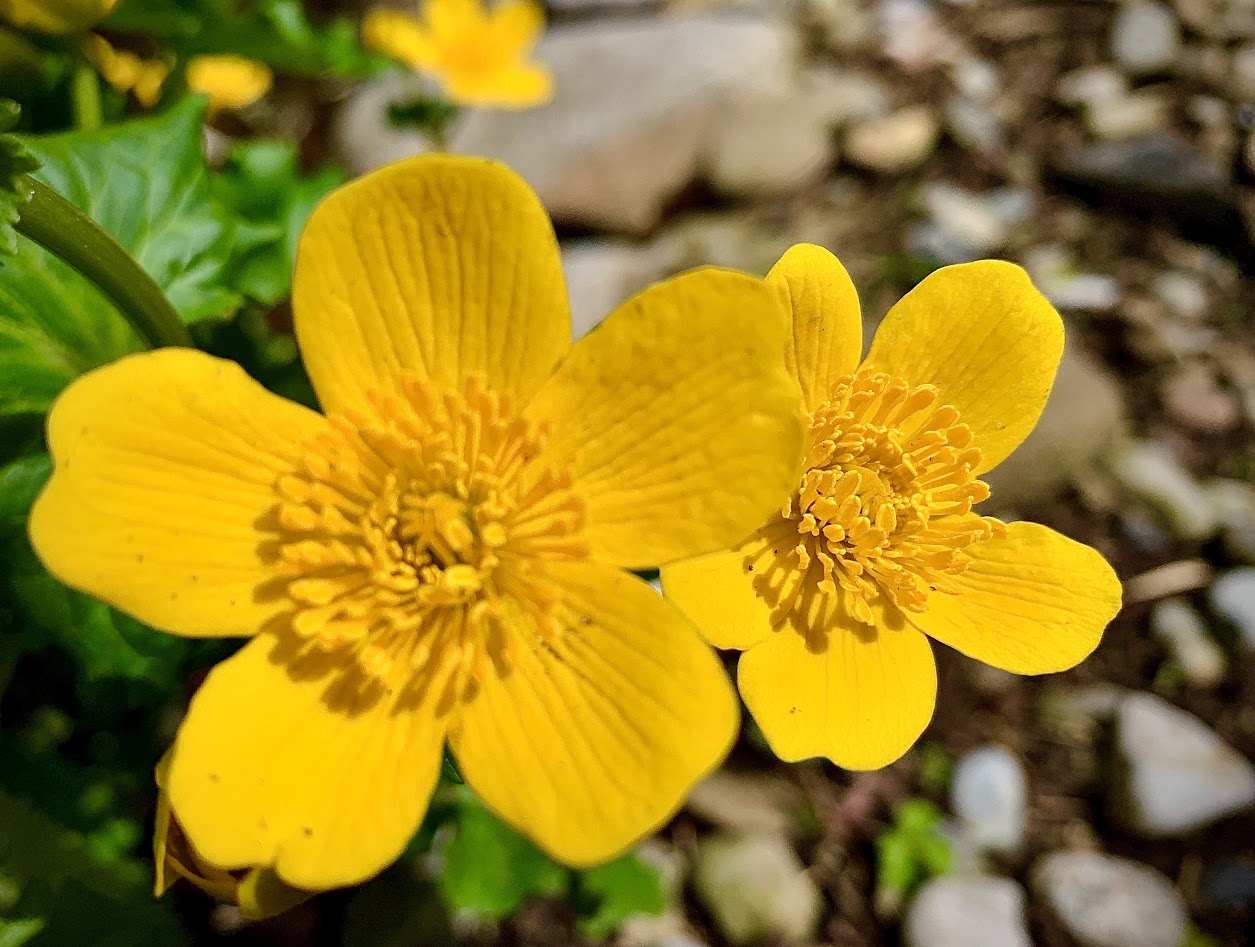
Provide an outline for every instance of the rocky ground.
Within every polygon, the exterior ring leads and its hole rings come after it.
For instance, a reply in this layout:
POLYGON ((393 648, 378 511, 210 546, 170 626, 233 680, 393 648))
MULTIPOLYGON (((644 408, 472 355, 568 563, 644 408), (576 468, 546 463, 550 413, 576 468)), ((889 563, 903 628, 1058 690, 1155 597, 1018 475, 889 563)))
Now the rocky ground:
MULTIPOLYGON (((938 264, 992 256, 1021 261, 1066 317, 1071 336, 1063 370, 1039 432, 993 478, 992 512, 1041 520, 1101 549, 1126 581, 1126 607, 1095 656, 1075 672, 1044 680, 1017 679, 942 653, 939 712, 919 748, 885 772, 851 775, 819 763, 783 766, 749 732, 727 765, 649 847, 679 895, 671 915, 630 923, 621 941, 638 946, 781 942, 938 947, 1239 945, 1255 920, 1255 505, 1255 336, 1251 317, 1255 162, 1255 1, 1050 0, 552 1, 553 25, 539 52, 557 73, 557 100, 537 112, 468 114, 451 129, 450 148, 504 158, 531 179, 559 223, 577 323, 585 330, 634 288, 691 264, 716 262, 763 273, 788 244, 806 239, 839 253, 860 288, 869 327, 913 281, 938 264), (899 802, 929 797, 943 810, 954 870, 898 896, 876 887, 876 845, 899 802)), ((386 124, 386 106, 414 93, 413 81, 394 76, 336 94, 335 109, 318 110, 310 140, 360 172, 427 147, 419 133, 386 124)), ((576 943, 569 921, 548 904, 533 904, 499 932, 466 931, 472 942, 576 943)))

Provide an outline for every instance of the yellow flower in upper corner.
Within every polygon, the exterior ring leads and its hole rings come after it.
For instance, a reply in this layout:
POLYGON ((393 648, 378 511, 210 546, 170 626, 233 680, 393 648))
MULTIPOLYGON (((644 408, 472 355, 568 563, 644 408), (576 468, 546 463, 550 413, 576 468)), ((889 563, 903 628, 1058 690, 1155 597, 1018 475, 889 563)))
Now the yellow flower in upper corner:
POLYGON ((175 742, 168 780, 170 806, 202 865, 226 871, 270 867, 286 885, 313 890, 358 882, 400 854, 422 817, 438 775, 446 737, 467 782, 491 808, 562 861, 583 865, 612 857, 669 817, 693 783, 720 762, 738 730, 736 698, 716 656, 675 608, 629 571, 724 548, 761 521, 789 489, 802 456, 804 427, 796 383, 784 365, 788 319, 779 296, 761 279, 720 269, 695 270, 644 290, 573 347, 557 242, 540 202, 516 174, 483 159, 423 156, 382 169, 335 192, 316 209, 300 241, 292 301, 298 341, 326 417, 265 391, 233 364, 187 348, 133 355, 77 379, 54 403, 47 430, 55 472, 31 511, 30 538, 56 576, 163 630, 186 635, 253 635, 252 641, 213 671, 195 696, 175 742))
POLYGON ((154 895, 160 897, 180 879, 186 880, 220 901, 236 904, 244 918, 251 920, 266 918, 283 912, 308 899, 314 892, 292 887, 281 881, 272 869, 256 867, 232 872, 205 863, 188 842, 172 812, 166 785, 168 777, 169 757, 168 752, 156 769, 158 796, 153 839, 154 869, 154 895))
POLYGON ((501 0, 487 10, 482 0, 421 0, 421 19, 385 7, 369 11, 362 26, 363 40, 368 47, 438 79, 451 101, 467 106, 525 108, 543 104, 552 98, 552 77, 547 68, 528 59, 545 25, 542 10, 534 0, 501 0))
POLYGON ((186 79, 189 90, 208 96, 211 112, 226 109, 237 109, 247 107, 265 96, 273 84, 273 71, 262 62, 231 54, 194 56, 187 62, 186 79))
POLYGON ((117 4, 117 0, 0 0, 0 16, 17 27, 52 34, 83 33, 109 15, 117 4))
POLYGON ((162 87, 169 73, 169 66, 160 59, 145 60, 129 50, 118 50, 100 35, 92 34, 86 40, 86 54, 108 84, 120 93, 134 95, 136 100, 145 108, 151 108, 159 101, 162 87))
POLYGON ((745 650, 737 669, 740 692, 775 752, 788 762, 821 755, 848 769, 875 769, 899 759, 921 734, 933 714, 937 677, 927 635, 973 658, 1011 672, 1036 675, 1071 668, 1091 653, 1120 606, 1122 588, 1099 553, 1038 524, 1000 522, 972 511, 990 492, 977 477, 1003 461, 1035 426, 1050 390, 1063 346, 1063 322, 1019 266, 987 260, 940 269, 891 309, 861 362, 861 323, 856 292, 841 263, 822 248, 802 244, 787 252, 767 277, 790 303, 793 314, 792 368, 799 380, 810 419, 809 450, 799 484, 783 507, 732 550, 662 569, 663 589, 717 647, 745 650))

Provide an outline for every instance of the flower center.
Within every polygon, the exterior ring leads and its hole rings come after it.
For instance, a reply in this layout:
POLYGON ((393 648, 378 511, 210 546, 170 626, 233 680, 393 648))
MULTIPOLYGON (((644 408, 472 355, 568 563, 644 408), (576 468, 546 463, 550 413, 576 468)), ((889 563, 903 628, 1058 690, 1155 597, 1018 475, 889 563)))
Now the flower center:
POLYGON ((885 374, 865 371, 841 378, 811 420, 807 468, 796 494, 787 501, 780 514, 750 538, 744 561, 759 596, 771 606, 774 626, 789 624, 804 635, 817 635, 842 618, 872 625, 872 604, 882 598, 903 610, 922 611, 929 593, 945 585, 945 577, 960 572, 967 566, 962 550, 1005 529, 996 519, 971 515, 972 505, 989 497, 988 486, 972 474, 982 457, 955 407, 940 403, 937 389, 931 385, 913 386, 885 374))
POLYGON ((301 470, 278 481, 279 562, 294 608, 290 627, 299 637, 324 650, 350 649, 366 675, 382 679, 403 664, 415 673, 438 659, 454 661, 462 689, 508 660, 513 626, 502 619, 507 599, 532 613, 541 635, 557 635, 557 592, 545 575, 545 560, 584 557, 582 505, 570 490, 569 474, 535 464, 546 435, 517 416, 506 398, 485 389, 480 379, 472 378, 461 392, 406 378, 398 394, 374 395, 371 415, 331 416, 332 430, 308 445, 301 470))

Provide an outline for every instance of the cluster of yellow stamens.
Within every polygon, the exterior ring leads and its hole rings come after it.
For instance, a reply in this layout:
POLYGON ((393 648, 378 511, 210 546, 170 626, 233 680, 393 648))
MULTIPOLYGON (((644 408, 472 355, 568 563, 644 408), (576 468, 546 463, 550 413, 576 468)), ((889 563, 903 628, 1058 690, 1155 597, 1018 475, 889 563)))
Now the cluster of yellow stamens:
POLYGON ((517 607, 541 636, 558 633, 556 591, 544 575, 546 559, 584 557, 582 505, 569 489, 569 476, 532 463, 542 451, 545 434, 517 416, 508 400, 472 378, 462 391, 445 390, 415 379, 404 379, 399 393, 375 396, 370 415, 333 416, 331 430, 308 446, 301 470, 278 481, 279 562, 292 603, 291 629, 320 650, 353 649, 362 672, 381 679, 399 668, 416 673, 438 659, 455 672, 456 686, 464 689, 493 668, 507 664, 515 622, 504 622, 504 608, 517 607))
POLYGON ((848 617, 867 625, 873 624, 872 604, 882 598, 903 610, 920 611, 930 592, 944 585, 945 577, 965 569, 964 548, 1005 529, 997 520, 971 515, 973 505, 989 497, 988 487, 973 474, 982 456, 955 408, 940 401, 937 389, 931 385, 912 386, 885 374, 865 371, 839 379, 829 398, 813 415, 806 468, 797 493, 788 500, 778 517, 757 532, 746 549, 745 569, 753 575, 756 592, 772 607, 773 625, 789 624, 805 635, 819 634, 836 620, 848 617))

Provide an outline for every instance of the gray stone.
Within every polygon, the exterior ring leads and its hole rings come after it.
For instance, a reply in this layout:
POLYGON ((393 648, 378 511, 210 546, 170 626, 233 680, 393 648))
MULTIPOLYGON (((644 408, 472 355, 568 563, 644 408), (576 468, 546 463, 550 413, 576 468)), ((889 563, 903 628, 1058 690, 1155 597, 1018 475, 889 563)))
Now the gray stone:
POLYGON ((1179 463, 1166 447, 1153 442, 1136 442, 1128 445, 1116 455, 1112 462, 1113 473, 1125 487, 1161 513, 1178 536, 1191 540, 1202 540, 1214 534, 1219 526, 1214 509, 1205 491, 1179 463))
POLYGON ((1210 607, 1238 630, 1243 648, 1249 651, 1255 651, 1255 567, 1244 567, 1228 571, 1217 578, 1209 590, 1208 599, 1210 607))
POLYGON ((1059 310, 1104 313, 1116 309, 1123 299, 1119 282, 1111 276, 1077 271, 1069 254, 1064 248, 1056 245, 1045 245, 1032 248, 1023 261, 1038 287, 1059 310))
POLYGON ((1101 455, 1124 436, 1125 418, 1120 389, 1113 377, 1101 364, 1073 343, 1069 343, 1061 362, 1055 384, 1040 420, 1031 434, 1005 461, 983 476, 992 491, 989 507, 999 510, 1039 508, 1052 502, 1071 482, 1089 476, 1101 455))
POLYGON ((1091 66, 1081 68, 1065 74, 1056 82, 1055 97, 1065 104, 1073 106, 1087 106, 1100 101, 1123 98, 1127 95, 1129 88, 1128 78, 1109 66, 1091 66))
POLYGON ((1226 549, 1235 559, 1255 564, 1255 485, 1242 481, 1218 479, 1209 482, 1206 488, 1217 517, 1221 523, 1222 535, 1226 549))
POLYGON ((686 803, 689 811, 721 827, 735 830, 742 833, 787 836, 798 827, 797 815, 803 806, 792 784, 761 774, 737 774, 724 770, 719 770, 694 787, 686 803))
POLYGON ((726 939, 733 944, 746 944, 757 941, 796 943, 810 940, 815 936, 822 905, 819 891, 790 845, 780 837, 764 835, 736 835, 722 833, 702 838, 698 843, 694 875, 696 894, 711 914, 726 939))
POLYGON ((589 239, 565 243, 562 248, 562 259, 570 303, 573 335, 576 339, 582 337, 632 294, 664 275, 665 263, 649 245, 641 245, 625 239, 589 239))
POLYGON ((1197 322, 1206 315, 1210 302, 1206 288, 1202 280, 1191 274, 1174 270, 1158 273, 1152 281, 1152 290, 1176 317, 1192 322, 1197 322))
POLYGON ((1169 598, 1156 603, 1151 612, 1150 619, 1151 630, 1163 643, 1182 670, 1188 682, 1193 686, 1206 688, 1215 686, 1224 676, 1226 665, 1224 652, 1209 635, 1203 617, 1182 598, 1169 598))
POLYGON ((1200 360, 1177 367, 1163 384, 1161 391, 1164 405, 1169 415, 1182 424, 1192 429, 1210 434, 1222 433, 1231 430, 1241 422, 1242 414, 1240 405, 1235 396, 1220 386, 1210 365, 1200 360))
POLYGON ((891 97, 885 82, 874 74, 858 70, 837 70, 813 68, 802 77, 803 88, 812 101, 817 112, 832 126, 883 116, 891 110, 891 97))
POLYGON ((1025 771, 1018 758, 1000 746, 985 746, 967 753, 958 761, 951 786, 951 802, 953 810, 976 845, 981 848, 1003 854, 1015 853, 1023 843, 1027 820, 1027 792, 1025 771))
POLYGON ((987 103, 976 101, 960 95, 953 95, 946 100, 944 114, 946 129, 958 144, 978 152, 987 154, 1001 150, 1007 142, 1001 118, 987 103))
MULTIPOLYGON (((555 74, 555 96, 547 106, 523 111, 472 110, 450 132, 449 151, 500 158, 528 179, 556 219, 633 233, 645 232, 655 225, 667 203, 694 178, 711 135, 725 110, 745 96, 785 95, 795 77, 797 36, 783 24, 752 16, 707 14, 664 17, 620 17, 584 20, 550 29, 535 53, 555 74)), ((337 140, 346 162, 358 174, 427 147, 422 135, 384 128, 388 95, 382 83, 368 83, 351 99, 340 118, 337 140)))
POLYGON ((1173 64, 1179 51, 1181 39, 1179 23, 1171 10, 1160 3, 1135 0, 1122 6, 1113 20, 1111 38, 1111 47, 1113 55, 1122 68, 1134 75, 1148 74, 1164 71, 1173 64))
POLYGON ((1199 719, 1148 693, 1134 693, 1125 697, 1118 708, 1116 722, 1117 749, 1127 770, 1113 800, 1115 816, 1148 838, 1184 834, 1255 805, 1255 767, 1222 740, 1199 719))
POLYGON ((937 143, 939 128, 938 119, 927 106, 912 106, 895 112, 884 117, 865 120, 850 126, 845 139, 845 154, 851 162, 861 167, 885 174, 899 174, 918 166, 931 155, 937 143))
POLYGON ((1159 93, 1152 90, 1140 90, 1121 97, 1100 99, 1088 104, 1085 113, 1087 125, 1096 138, 1108 140, 1121 140, 1132 139, 1161 130, 1166 125, 1168 116, 1168 103, 1159 93))
POLYGON ((1084 947, 1179 947, 1186 930, 1187 919, 1181 898, 1169 880, 1157 871, 1139 863, 1098 853, 1077 851, 1052 853, 1038 862, 1031 873, 1031 883, 1034 890, 1073 937, 1084 947))
POLYGON ((1017 882, 1004 878, 967 875, 941 877, 930 880, 919 891, 910 904, 904 924, 904 939, 908 947, 1031 947, 1032 943, 1026 927, 1024 891, 1017 882))

